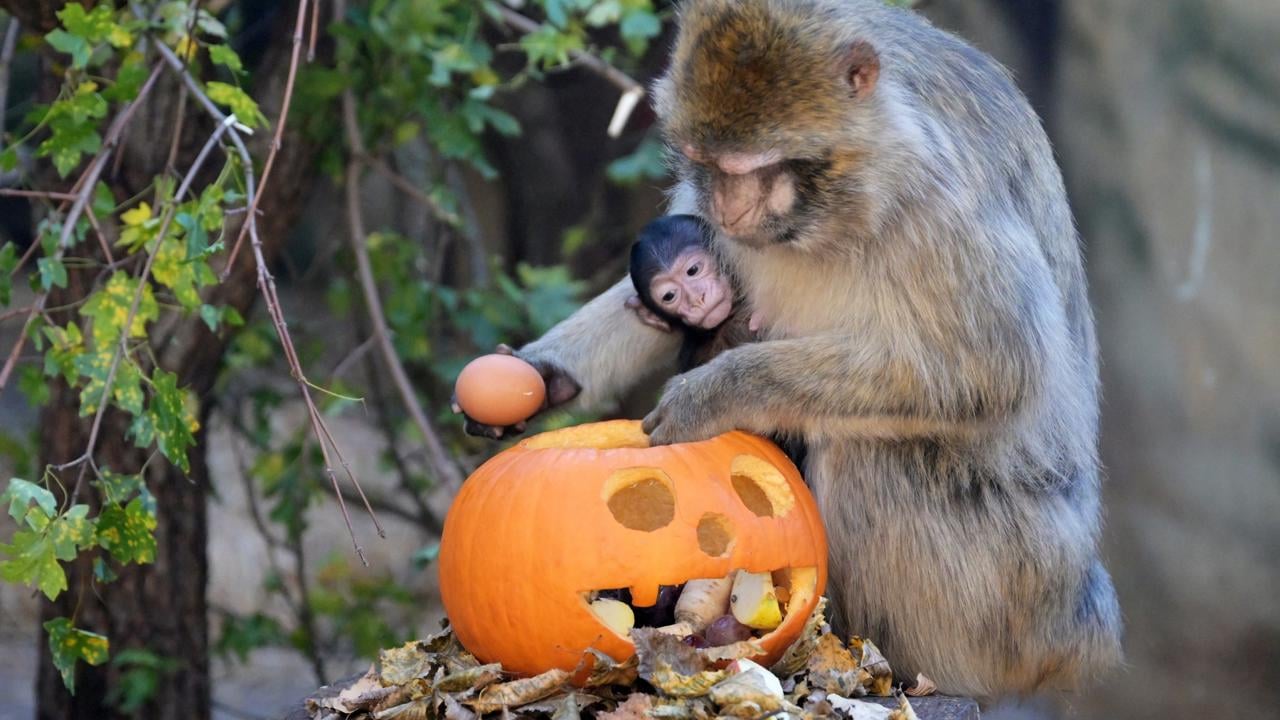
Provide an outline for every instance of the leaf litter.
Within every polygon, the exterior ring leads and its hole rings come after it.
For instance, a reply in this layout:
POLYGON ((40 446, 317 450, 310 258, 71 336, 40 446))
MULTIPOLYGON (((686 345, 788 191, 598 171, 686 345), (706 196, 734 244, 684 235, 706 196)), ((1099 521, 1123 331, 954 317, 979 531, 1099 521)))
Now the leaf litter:
MULTIPOLYGON (((307 699, 307 710, 315 720, 479 720, 483 718, 573 720, 588 718, 603 720, 750 718, 810 719, 836 717, 852 720, 917 720, 906 694, 893 688, 893 674, 888 662, 871 640, 854 636, 845 644, 825 623, 825 599, 818 604, 800 636, 770 669, 749 660, 763 652, 756 639, 710 648, 696 649, 676 636, 640 627, 630 631, 637 654, 622 663, 591 649, 578 673, 555 669, 524 679, 503 671, 499 664, 484 664, 464 649, 448 627, 432 636, 381 652, 378 664, 334 697, 307 699), (897 697, 897 709, 857 699, 866 696, 897 697), (580 688, 570 682, 577 675, 580 688)), ((932 683, 922 676, 912 689, 932 691, 932 683)))

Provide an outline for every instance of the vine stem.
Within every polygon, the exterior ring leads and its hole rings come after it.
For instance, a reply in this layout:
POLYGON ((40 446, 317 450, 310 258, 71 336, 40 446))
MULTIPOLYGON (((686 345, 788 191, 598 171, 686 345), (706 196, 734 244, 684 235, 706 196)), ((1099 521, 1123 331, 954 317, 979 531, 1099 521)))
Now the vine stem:
MULTIPOLYGON (((168 230, 176 214, 177 200, 186 194, 199 170, 220 138, 235 123, 235 116, 231 115, 218 125, 204 145, 183 178, 175 194, 175 200, 166 211, 160 225, 154 246, 148 253, 147 258, 138 276, 138 289, 134 294, 121 332, 119 344, 114 352, 82 458, 60 467, 65 468, 80 462, 91 462, 106 408, 109 404, 114 382, 120 363, 127 351, 131 328, 140 306, 152 267, 168 230)), ((84 475, 82 470, 71 495, 71 502, 74 503, 80 489, 84 475)))
MULTIPOLYGON (((367 250, 367 238, 360 201, 360 190, 362 170, 367 154, 361 135, 357 117, 354 93, 349 87, 343 91, 342 100, 343 123, 350 155, 346 171, 345 194, 349 237, 366 306, 372 325, 372 334, 403 404, 423 438, 436 474, 452 493, 460 488, 464 478, 457 466, 448 456, 441 438, 424 411, 392 342, 367 250)), ((345 17, 345 0, 335 0, 334 7, 338 17, 345 17)))
MULTIPOLYGON (((137 97, 119 113, 109 128, 101 150, 93 159, 78 181, 74 200, 63 223, 54 260, 61 261, 78 220, 88 203, 98 179, 134 113, 154 85, 163 67, 157 62, 145 83, 140 89, 137 97)), ((4 389, 25 343, 32 322, 44 309, 48 296, 48 291, 38 294, 25 321, 22 329, 0 373, 0 390, 4 389)))
MULTIPOLYGON (((303 36, 309 0, 299 0, 299 4, 292 39, 292 49, 280 113, 259 182, 257 193, 252 195, 248 211, 251 217, 255 215, 262 195, 265 189, 278 152, 282 144, 282 137, 287 121, 303 44, 303 36)), ((229 276, 250 226, 246 223, 242 226, 230 253, 222 277, 223 281, 229 276)), ((318 5, 314 12, 318 13, 318 5)))
MULTIPOLYGON (((368 562, 357 538, 333 468, 329 445, 332 439, 310 392, 310 383, 302 368, 284 317, 273 278, 268 269, 258 232, 256 205, 251 205, 242 228, 246 228, 255 262, 258 286, 290 369, 291 375, 297 384, 307 409, 310 422, 317 438, 325 461, 325 472, 334 487, 340 510, 359 559, 367 567, 368 562)), ((157 43, 157 48, 165 62, 178 74, 187 90, 203 109, 218 122, 225 122, 228 116, 221 111, 204 92, 175 53, 163 43, 157 43)), ((256 184, 252 158, 237 128, 229 127, 225 134, 230 138, 243 167, 248 196, 257 198, 261 187, 256 184)), ((385 538, 385 532, 366 498, 365 507, 379 535, 385 538)), ((344 462, 350 482, 364 495, 361 486, 344 462)), ((299 18, 305 15, 306 0, 302 0, 299 9, 299 18)), ((229 258, 227 267, 231 268, 234 258, 229 258)))

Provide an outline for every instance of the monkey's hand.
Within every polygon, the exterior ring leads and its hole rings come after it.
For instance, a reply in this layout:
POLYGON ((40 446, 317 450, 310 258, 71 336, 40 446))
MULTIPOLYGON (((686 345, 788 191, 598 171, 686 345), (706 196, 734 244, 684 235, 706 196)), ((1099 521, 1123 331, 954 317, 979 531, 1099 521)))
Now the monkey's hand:
MULTIPOLYGON (((580 385, 563 370, 548 362, 519 355, 507 344, 499 344, 495 349, 495 353, 514 356, 526 361, 538 371, 542 377, 546 388, 545 398, 542 407, 536 411, 535 415, 568 402, 578 395, 581 389, 580 385)), ((464 429, 467 434, 494 439, 521 434, 526 428, 527 419, 509 426, 486 425, 464 415, 464 429)), ((451 406, 454 413, 463 413, 454 395, 451 399, 451 406)))
POLYGON ((735 429, 721 405, 726 393, 718 392, 714 384, 718 375, 711 365, 704 365, 677 376, 667 382, 657 406, 644 418, 642 426, 653 445, 661 445, 704 440, 735 429))
POLYGON ((633 311, 645 325, 666 332, 670 332, 672 328, 670 324, 643 305, 638 295, 632 295, 624 303, 625 307, 633 311))

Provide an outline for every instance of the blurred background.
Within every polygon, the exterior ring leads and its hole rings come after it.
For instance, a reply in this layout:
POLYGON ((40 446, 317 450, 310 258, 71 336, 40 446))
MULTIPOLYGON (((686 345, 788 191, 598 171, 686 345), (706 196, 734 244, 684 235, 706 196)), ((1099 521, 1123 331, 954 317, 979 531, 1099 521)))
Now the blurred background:
MULTIPOLYGON (((182 698, 209 698, 214 717, 265 718, 325 682, 365 668, 378 649, 434 631, 441 616, 432 566, 451 473, 463 475, 500 447, 465 437, 447 407, 452 378, 465 360, 501 341, 517 344, 537 336, 623 272, 633 232, 661 209, 665 178, 651 113, 643 103, 616 140, 605 133, 624 83, 601 70, 605 63, 644 84, 662 70, 671 35, 671 7, 646 1, 534 3, 516 9, 532 26, 481 3, 378 0, 321 33, 316 59, 301 71, 286 139, 261 214, 266 252, 303 368, 317 386, 316 403, 387 531, 383 541, 344 485, 354 530, 371 563, 360 565, 324 474, 320 449, 244 256, 224 285, 204 291, 244 316, 243 328, 181 314, 151 336, 156 365, 178 373, 198 422, 189 476, 124 448, 124 422, 109 411, 104 449, 116 470, 140 473, 158 502, 158 563, 118 568, 119 581, 84 593, 90 560, 71 562, 71 590, 52 603, 21 584, 0 584, 0 717, 79 716, 49 664, 39 621, 71 612, 113 638, 113 660, 80 676, 81 697, 98 697, 118 715, 178 716, 182 698), (432 452, 392 380, 362 293, 351 236, 363 236, 393 343, 443 454, 432 452), (353 93, 356 141, 343 128, 342 93, 353 93), (354 196, 347 192, 353 162, 366 165, 354 196)), ((1044 120, 1063 169, 1085 245, 1103 361, 1104 554, 1125 612, 1128 666, 1079 696, 1035 698, 996 709, 992 718, 1111 718, 1273 717, 1280 706, 1280 185, 1280 5, 1272 0, 1038 0, 931 0, 918 10, 1008 65, 1044 120)), ((37 478, 45 464, 75 458, 88 424, 64 380, 43 375, 39 350, 28 347, 0 398, 0 475, 37 478)), ((266 0, 204 2, 244 64, 239 79, 275 127, 297 5, 266 0)), ((190 161, 212 125, 194 114, 175 132, 179 86, 166 76, 123 145, 110 185, 122 210, 174 156, 190 161)), ((0 60, 8 96, 5 148, 34 123, 22 119, 58 96, 65 59, 41 44, 61 3, 0 1, 22 24, 9 57, 0 60)), ((40 239, 55 208, 48 199, 0 196, 0 240, 22 252, 40 239)), ((0 175, 0 187, 67 189, 37 152, 19 153, 17 168, 0 175)), ((0 350, 7 355, 22 330, 22 317, 0 308, 0 350)), ((637 418, 652 400, 652 387, 611 412, 637 418)), ((23 268, 13 283, 13 309, 33 302, 23 268)), ((69 293, 84 292, 95 277, 73 266, 69 293)), ((586 420, 560 412, 539 422, 538 429, 586 420)), ((260 167, 269 131, 259 129, 252 147, 260 167)))

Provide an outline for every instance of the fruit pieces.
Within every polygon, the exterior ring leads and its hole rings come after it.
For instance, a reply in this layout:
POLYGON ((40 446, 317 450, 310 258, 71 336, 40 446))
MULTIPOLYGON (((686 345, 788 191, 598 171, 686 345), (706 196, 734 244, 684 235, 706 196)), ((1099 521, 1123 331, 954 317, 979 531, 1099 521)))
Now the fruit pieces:
POLYGON ((754 635, 751 628, 741 623, 732 614, 727 614, 718 618, 708 625, 704 633, 704 637, 708 645, 718 647, 751 639, 754 635))
POLYGON ((776 596, 770 572, 754 573, 738 571, 734 578, 730 600, 731 612, 738 621, 749 627, 766 631, 775 629, 782 622, 782 612, 776 596))
POLYGON ((714 579, 698 579, 687 581, 675 606, 675 620, 687 623, 697 632, 701 632, 717 618, 725 614, 728 607, 733 583, 729 577, 714 579))
POLYGON ((590 603, 590 608, 603 624, 619 635, 626 637, 635 625, 635 617, 631 607, 624 602, 609 598, 598 598, 590 603))

